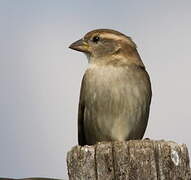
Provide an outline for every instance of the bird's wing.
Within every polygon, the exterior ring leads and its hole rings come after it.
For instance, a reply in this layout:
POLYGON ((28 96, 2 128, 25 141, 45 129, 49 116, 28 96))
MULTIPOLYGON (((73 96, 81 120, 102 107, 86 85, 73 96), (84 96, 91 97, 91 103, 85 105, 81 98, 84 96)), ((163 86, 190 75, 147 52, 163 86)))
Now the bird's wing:
POLYGON ((86 145, 86 141, 84 131, 84 116, 85 104, 84 99, 85 101, 84 93, 85 85, 84 80, 85 82, 85 75, 82 80, 80 95, 79 103, 78 112, 78 144, 82 146, 85 145, 86 145))

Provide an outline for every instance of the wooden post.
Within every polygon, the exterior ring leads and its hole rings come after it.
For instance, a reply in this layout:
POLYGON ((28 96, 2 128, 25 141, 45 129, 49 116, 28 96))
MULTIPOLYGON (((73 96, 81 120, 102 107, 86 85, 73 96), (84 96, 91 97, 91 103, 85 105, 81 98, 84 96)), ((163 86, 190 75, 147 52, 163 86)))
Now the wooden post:
POLYGON ((190 172, 189 159, 188 151, 186 145, 179 145, 174 142, 170 141, 136 140, 132 140, 125 142, 102 142, 92 146, 75 146, 72 150, 68 152, 67 157, 68 174, 70 180, 136 180, 191 180, 190 172))

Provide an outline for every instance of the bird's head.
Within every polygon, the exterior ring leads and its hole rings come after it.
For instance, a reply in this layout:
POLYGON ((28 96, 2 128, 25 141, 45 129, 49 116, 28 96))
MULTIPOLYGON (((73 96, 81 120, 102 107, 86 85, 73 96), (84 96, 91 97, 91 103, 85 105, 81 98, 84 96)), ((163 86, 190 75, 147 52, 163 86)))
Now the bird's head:
POLYGON ((91 59, 98 61, 102 59, 115 59, 118 57, 123 58, 128 60, 140 58, 136 49, 136 45, 132 40, 131 38, 117 31, 109 29, 99 29, 88 32, 82 39, 81 39, 73 43, 69 46, 69 48, 82 52, 84 52, 89 58, 91 62, 91 59))

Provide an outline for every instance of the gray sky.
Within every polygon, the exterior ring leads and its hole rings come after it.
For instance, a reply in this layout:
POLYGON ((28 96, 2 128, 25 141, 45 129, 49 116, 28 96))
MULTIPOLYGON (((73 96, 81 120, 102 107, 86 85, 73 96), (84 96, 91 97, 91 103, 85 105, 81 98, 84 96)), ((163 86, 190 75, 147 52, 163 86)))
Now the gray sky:
POLYGON ((87 64, 86 57, 82 54, 68 49, 69 45, 83 36, 86 32, 98 28, 111 28, 122 32, 132 37, 138 46, 138 50, 149 73, 152 81, 153 95, 149 124, 145 136, 156 140, 165 139, 187 144, 191 153, 190 129, 191 123, 191 94, 191 45, 191 0, 165 0, 155 1, 143 0, 125 1, 103 0, 92 1, 86 0, 80 1, 68 0, 35 0, 31 1, 21 0, 0 0, 0 122, 0 177, 12 177, 19 178, 33 176, 67 178, 66 163, 66 154, 77 142, 77 115, 78 99, 81 80, 87 64))

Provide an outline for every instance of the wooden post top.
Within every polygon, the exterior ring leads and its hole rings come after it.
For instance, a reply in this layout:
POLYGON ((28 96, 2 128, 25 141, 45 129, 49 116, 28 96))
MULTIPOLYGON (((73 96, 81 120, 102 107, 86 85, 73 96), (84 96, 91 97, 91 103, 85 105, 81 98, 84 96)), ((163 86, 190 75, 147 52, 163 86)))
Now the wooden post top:
POLYGON ((174 142, 161 140, 159 141, 149 140, 133 140, 125 142, 121 142, 117 141, 113 142, 102 142, 92 146, 77 146, 73 147, 71 151, 68 152, 67 157, 68 174, 70 180, 113 180, 180 180, 190 180, 191 178, 190 174, 189 157, 187 148, 185 144, 180 145, 174 142))

